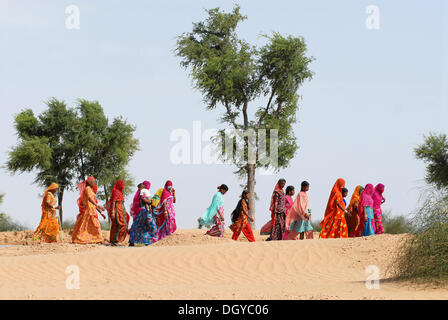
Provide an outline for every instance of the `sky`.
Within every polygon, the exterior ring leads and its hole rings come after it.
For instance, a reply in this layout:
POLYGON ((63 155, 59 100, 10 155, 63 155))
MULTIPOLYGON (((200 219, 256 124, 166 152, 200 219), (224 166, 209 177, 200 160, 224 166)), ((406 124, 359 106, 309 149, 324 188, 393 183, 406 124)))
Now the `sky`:
MULTIPOLYGON (((140 141, 140 149, 129 164, 129 170, 137 182, 148 180, 153 184, 152 192, 163 186, 166 180, 172 180, 177 194, 176 218, 179 229, 197 227, 197 219, 209 205, 218 185, 225 183, 231 188, 225 196, 225 216, 228 221, 241 193, 240 180, 233 174, 235 166, 212 164, 174 164, 169 154, 176 143, 169 138, 175 129, 185 129, 191 134, 191 145, 199 139, 193 132, 193 121, 200 121, 202 134, 206 129, 225 128, 217 121, 223 110, 222 106, 212 111, 206 111, 200 91, 194 90, 187 71, 180 67, 180 59, 173 54, 177 36, 192 30, 192 23, 206 19, 205 9, 219 7, 229 12, 236 3, 248 18, 237 29, 239 36, 254 45, 261 46, 267 41, 260 35, 276 32, 286 35, 303 36, 307 44, 309 55, 316 59, 310 66, 314 78, 299 88, 300 100, 294 131, 300 148, 288 167, 273 175, 256 175, 256 224, 259 229, 269 218, 269 204, 271 195, 278 178, 284 178, 299 190, 301 181, 306 180, 311 183, 309 194, 313 221, 322 219, 331 188, 338 178, 345 178, 350 194, 358 184, 386 184, 384 209, 394 215, 407 215, 415 209, 420 190, 424 186, 425 164, 414 157, 413 149, 423 141, 423 136, 431 132, 447 132, 448 106, 448 4, 442 0, 428 2, 407 0, 385 1, 344 0, 288 1, 220 1, 206 0, 146 1, 80 0, 64 1, 0 0, 0 133, 1 137, 0 164, 0 193, 6 193, 1 210, 33 230, 37 227, 41 214, 40 206, 43 189, 33 183, 35 172, 12 175, 4 169, 9 150, 18 142, 13 123, 14 115, 30 107, 37 115, 45 109, 45 101, 54 96, 74 107, 78 98, 100 101, 109 120, 121 116, 137 127, 135 135, 140 141), (79 29, 67 28, 66 22, 72 13, 65 10, 73 4, 79 9, 79 29), (366 22, 372 14, 365 9, 373 4, 379 11, 379 29, 367 28, 366 22)), ((74 219, 78 213, 76 203, 77 191, 67 192, 64 201, 64 219, 74 219)), ((204 141, 198 148, 205 148, 208 142, 204 141)), ((252 111, 258 106, 251 103, 252 111)))

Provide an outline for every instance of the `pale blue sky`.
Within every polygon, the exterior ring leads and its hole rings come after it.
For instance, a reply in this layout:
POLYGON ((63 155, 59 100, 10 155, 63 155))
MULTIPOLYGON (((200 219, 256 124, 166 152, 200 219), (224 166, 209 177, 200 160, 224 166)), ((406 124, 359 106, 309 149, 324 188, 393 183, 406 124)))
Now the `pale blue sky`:
MULTIPOLYGON (((276 31, 283 34, 300 35, 305 38, 311 55, 316 58, 311 67, 316 76, 299 90, 302 97, 295 131, 300 147, 289 168, 274 176, 257 176, 257 226, 264 224, 269 218, 268 210, 271 193, 278 178, 283 177, 296 188, 304 178, 311 183, 310 202, 314 220, 321 219, 332 186, 337 178, 344 177, 351 192, 356 185, 383 182, 386 186, 384 207, 395 215, 408 213, 414 209, 424 175, 424 164, 413 157, 413 149, 429 131, 447 132, 448 106, 447 91, 448 17, 447 3, 441 0, 428 2, 404 0, 388 1, 254 1, 237 1, 248 18, 238 30, 242 37, 254 44, 263 45, 264 39, 259 35, 276 31), (380 30, 368 30, 365 26, 367 5, 377 5, 380 10, 380 30)), ((53 96, 72 104, 79 98, 99 100, 110 118, 121 115, 137 126, 136 136, 141 140, 141 149, 130 164, 130 171, 138 181, 151 180, 154 189, 161 187, 167 178, 173 180, 178 195, 177 220, 180 228, 196 227, 196 219, 208 206, 218 184, 225 183, 231 188, 225 198, 226 219, 228 220, 241 191, 232 167, 215 165, 172 165, 168 156, 173 144, 169 138, 171 131, 180 127, 192 131, 193 120, 201 120, 203 129, 222 127, 215 120, 222 110, 205 111, 200 93, 192 89, 191 81, 173 53, 176 36, 191 29, 193 23, 205 18, 204 8, 220 7, 229 11, 233 6, 232 1, 62 1, 0 0, 0 104, 2 112, 0 119, 1 148, 0 163, 6 163, 8 149, 17 142, 12 119, 22 108, 31 108, 38 114, 45 108, 44 101, 53 96), (68 30, 65 26, 65 8, 73 3, 80 8, 80 30, 68 30)), ((42 189, 32 183, 34 174, 12 176, 0 169, 0 192, 7 193, 1 209, 19 221, 35 229, 39 221, 42 189)), ((65 218, 74 218, 78 212, 75 201, 78 193, 70 192, 65 197, 65 218)))

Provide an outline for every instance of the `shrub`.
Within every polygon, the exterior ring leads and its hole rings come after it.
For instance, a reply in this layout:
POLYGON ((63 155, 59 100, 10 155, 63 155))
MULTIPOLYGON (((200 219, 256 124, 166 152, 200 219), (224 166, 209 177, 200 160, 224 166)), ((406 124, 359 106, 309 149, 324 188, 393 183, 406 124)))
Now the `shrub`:
POLYGON ((412 223, 409 219, 404 216, 391 216, 390 212, 385 211, 383 214, 382 220, 384 229, 384 233, 391 234, 398 234, 411 233, 413 232, 413 228, 412 223))
POLYGON ((405 280, 438 282, 447 282, 448 276, 448 193, 435 190, 426 196, 420 207, 416 212, 413 221, 414 229, 415 233, 405 241, 400 249, 399 257, 393 267, 397 277, 405 280))
POLYGON ((19 223, 12 220, 12 218, 7 215, 3 213, 0 213, 0 232, 9 231, 22 231, 26 229, 24 226, 19 223))

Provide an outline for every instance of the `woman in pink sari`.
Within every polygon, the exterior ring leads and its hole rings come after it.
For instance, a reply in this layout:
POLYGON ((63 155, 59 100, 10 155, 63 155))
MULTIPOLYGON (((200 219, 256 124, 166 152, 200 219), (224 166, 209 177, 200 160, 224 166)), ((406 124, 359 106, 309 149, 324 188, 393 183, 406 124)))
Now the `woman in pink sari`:
POLYGON ((134 196, 132 204, 130 210, 130 216, 134 219, 137 214, 139 213, 140 209, 140 193, 141 191, 144 187, 143 183, 141 183, 137 186, 138 188, 138 189, 134 196))
POLYGON ((168 180, 165 185, 159 203, 157 207, 153 209, 157 215, 158 240, 160 240, 167 236, 173 234, 177 229, 175 218, 175 214, 174 203, 176 202, 175 191, 173 187, 173 183, 168 180))
POLYGON ((361 195, 360 199, 360 203, 358 209, 359 223, 354 233, 354 237, 360 237, 366 235, 374 235, 375 233, 373 227, 373 213, 372 209, 373 205, 373 201, 372 196, 374 192, 374 188, 372 184, 367 184, 364 190, 361 195))
POLYGON ((382 220, 382 212, 381 205, 387 200, 383 197, 383 193, 385 189, 384 185, 380 183, 375 188, 375 190, 372 196, 373 202, 374 221, 373 226, 376 235, 377 234, 383 234, 384 232, 382 220))

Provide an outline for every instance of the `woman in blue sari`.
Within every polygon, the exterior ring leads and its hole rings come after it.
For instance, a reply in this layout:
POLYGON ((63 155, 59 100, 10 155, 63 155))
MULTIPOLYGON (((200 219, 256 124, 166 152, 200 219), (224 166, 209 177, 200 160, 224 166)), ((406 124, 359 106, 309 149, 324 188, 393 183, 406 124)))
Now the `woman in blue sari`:
POLYGON ((373 224, 374 218, 373 205, 373 201, 372 196, 374 189, 372 184, 368 184, 361 195, 361 199, 359 208, 359 212, 361 220, 361 224, 363 224, 362 232, 361 235, 362 237, 375 235, 374 227, 373 224))
POLYGON ((156 223, 156 218, 153 214, 151 208, 151 198, 149 194, 149 189, 151 184, 147 181, 143 182, 144 188, 140 193, 139 198, 140 207, 134 218, 130 233, 129 245, 133 246, 136 244, 142 244, 149 245, 154 243, 158 241, 157 236, 158 229, 156 223))
POLYGON ((204 214, 198 219, 199 227, 200 229, 203 226, 208 227, 213 226, 205 233, 208 235, 218 237, 224 237, 224 225, 225 227, 224 218, 224 204, 223 195, 228 191, 228 187, 223 183, 218 189, 214 196, 211 204, 204 214))

